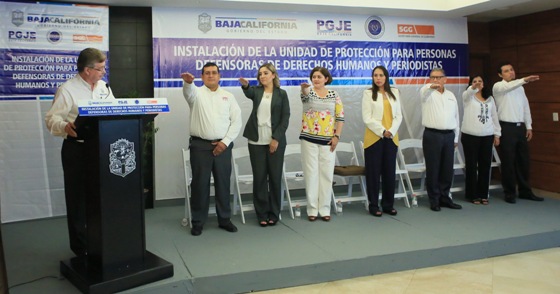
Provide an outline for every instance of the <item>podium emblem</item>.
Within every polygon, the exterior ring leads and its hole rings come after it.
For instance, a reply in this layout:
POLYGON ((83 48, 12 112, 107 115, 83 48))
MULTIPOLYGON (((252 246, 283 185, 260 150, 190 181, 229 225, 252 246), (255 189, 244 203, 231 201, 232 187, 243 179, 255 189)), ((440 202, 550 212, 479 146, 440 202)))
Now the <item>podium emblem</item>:
POLYGON ((110 146, 110 153, 109 157, 110 161, 109 168, 111 173, 123 177, 123 178, 135 170, 136 166, 135 158, 134 143, 122 138, 113 143, 110 146))

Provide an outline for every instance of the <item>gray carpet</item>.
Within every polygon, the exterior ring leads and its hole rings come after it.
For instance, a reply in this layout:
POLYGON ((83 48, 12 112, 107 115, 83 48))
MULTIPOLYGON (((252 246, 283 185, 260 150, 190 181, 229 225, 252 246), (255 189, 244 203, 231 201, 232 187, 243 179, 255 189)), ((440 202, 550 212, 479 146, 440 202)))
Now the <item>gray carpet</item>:
MULTIPOLYGON (((125 293, 240 293, 315 283, 445 264, 560 246, 560 200, 548 199, 543 202, 520 200, 514 205, 508 204, 499 198, 491 198, 489 206, 475 205, 456 199, 464 207, 461 211, 442 208, 441 212, 429 211, 427 199, 422 197, 419 208, 405 208, 401 201, 397 201, 398 216, 385 215, 378 219, 368 214, 361 203, 345 205, 341 216, 333 215, 331 222, 308 222, 304 213, 301 219, 291 220, 287 212, 277 226, 263 228, 258 225, 254 214, 248 213, 246 225, 241 224, 239 215, 232 218, 240 232, 230 233, 218 228, 215 217, 211 217, 200 237, 192 237, 188 230, 180 225, 184 208, 179 206, 157 208, 146 211, 146 228, 147 250, 174 264, 174 277, 123 292, 125 293)), ((59 261, 72 256, 67 244, 66 224, 64 217, 8 224, 2 226, 10 290, 11 294, 58 293, 80 293, 59 274, 59 261)))

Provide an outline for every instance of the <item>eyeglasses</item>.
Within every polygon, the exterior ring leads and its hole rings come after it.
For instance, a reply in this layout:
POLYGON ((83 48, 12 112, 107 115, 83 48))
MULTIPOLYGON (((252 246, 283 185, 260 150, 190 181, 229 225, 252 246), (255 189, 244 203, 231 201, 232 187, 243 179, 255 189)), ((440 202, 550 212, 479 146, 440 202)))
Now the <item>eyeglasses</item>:
POLYGON ((438 80, 446 77, 444 76, 430 76, 430 79, 438 80))
POLYGON ((99 72, 105 72, 108 70, 104 67, 100 68, 90 67, 88 67, 95 70, 99 72))

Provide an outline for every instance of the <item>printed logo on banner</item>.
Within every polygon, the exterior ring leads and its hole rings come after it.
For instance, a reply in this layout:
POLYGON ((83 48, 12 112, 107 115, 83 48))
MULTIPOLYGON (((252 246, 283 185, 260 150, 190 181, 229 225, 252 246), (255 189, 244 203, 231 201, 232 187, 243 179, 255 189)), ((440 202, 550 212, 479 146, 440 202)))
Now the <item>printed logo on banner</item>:
POLYGON ((110 146, 110 151, 109 158, 110 162, 109 167, 111 173, 120 176, 124 178, 126 176, 136 169, 136 157, 134 149, 134 143, 122 138, 113 143, 110 146))
MULTIPOLYGON (((269 18, 254 18, 242 17, 218 16, 213 18, 214 28, 224 31, 227 33, 239 33, 262 34, 287 34, 289 29, 293 31, 298 29, 297 20, 295 19, 277 18, 279 19, 269 18)), ((200 15, 199 17, 199 24, 200 22, 200 15)))
POLYGON ((72 37, 74 43, 102 43, 103 41, 103 36, 97 35, 96 35, 75 34, 72 37))
POLYGON ((24 14, 23 12, 19 10, 14 10, 16 11, 12 11, 12 24, 16 25, 14 26, 19 26, 23 24, 24 22, 24 14))
POLYGON ((206 33, 212 29, 211 18, 211 16, 206 13, 204 13, 198 16, 198 27, 201 32, 206 33))
POLYGON ((376 16, 371 16, 366 20, 365 25, 365 29, 367 34, 370 38, 377 39, 381 38, 383 35, 385 30, 385 26, 384 23, 380 17, 376 16))
POLYGON ((37 27, 55 27, 62 28, 60 27, 71 28, 87 28, 91 26, 101 26, 101 22, 98 18, 88 17, 68 16, 64 15, 36 14, 28 14, 26 20, 30 23, 35 23, 37 27))
POLYGON ((400 38, 401 37, 416 37, 431 38, 435 37, 435 29, 434 25, 422 25, 402 24, 398 24, 397 27, 397 32, 400 38))
POLYGON ((316 20, 317 26, 317 35, 326 36, 352 36, 352 32, 351 23, 353 23, 349 20, 340 20, 336 21, 332 20, 325 20, 319 19, 316 20))
POLYGON ((8 39, 12 42, 35 42, 36 40, 36 32, 32 31, 8 31, 8 39))
POLYGON ((61 32, 56 30, 52 30, 47 33, 47 39, 50 43, 55 44, 60 43, 62 40, 62 34, 61 32))

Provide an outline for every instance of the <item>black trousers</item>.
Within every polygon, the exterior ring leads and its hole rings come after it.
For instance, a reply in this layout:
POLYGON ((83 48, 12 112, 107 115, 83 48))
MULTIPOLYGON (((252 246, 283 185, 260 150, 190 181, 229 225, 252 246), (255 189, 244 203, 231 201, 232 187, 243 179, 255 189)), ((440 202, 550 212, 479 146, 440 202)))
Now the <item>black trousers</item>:
POLYGON ((516 186, 520 196, 528 196, 532 194, 531 188, 529 182, 529 170, 530 168, 529 147, 526 135, 527 130, 524 123, 512 123, 500 121, 502 132, 502 136, 500 141, 501 159, 501 166, 502 184, 504 192, 507 197, 516 197, 516 186))
POLYGON ((253 176, 253 201, 258 221, 264 221, 268 220, 279 221, 281 202, 281 184, 284 159, 285 146, 277 148, 276 153, 270 154, 269 150, 269 145, 258 145, 248 144, 253 176))
POLYGON ((471 201, 478 198, 483 199, 487 199, 489 190, 492 153, 492 148, 494 139, 494 135, 486 136, 475 136, 463 133, 461 134, 461 140, 465 157, 465 167, 466 171, 465 178, 465 196, 468 201, 471 201))
POLYGON ((441 203, 451 202, 449 195, 454 173, 453 167, 454 159, 454 139, 455 135, 452 130, 447 131, 443 131, 426 128, 423 135, 423 140, 422 144, 426 167, 426 187, 429 198, 432 205, 438 205, 441 203))
POLYGON ((66 139, 63 143, 61 151, 62 166, 63 168, 66 209, 70 246, 71 250, 78 256, 84 255, 87 250, 86 205, 86 170, 87 164, 85 148, 84 144, 72 140, 66 139))
POLYGON ((193 225, 204 225, 208 218, 208 213, 210 201, 210 184, 211 174, 214 178, 214 183, 216 204, 216 209, 219 224, 223 224, 229 221, 231 216, 230 192, 231 164, 232 149, 233 143, 222 153, 217 156, 213 155, 214 146, 211 141, 191 138, 190 143, 190 156, 192 173, 193 173, 191 185, 191 204, 193 225))
POLYGON ((396 157, 398 148, 394 143, 392 139, 383 138, 378 141, 364 150, 366 174, 366 181, 369 204, 369 210, 374 212, 379 210, 379 191, 381 185, 382 195, 381 205, 383 210, 388 210, 393 209, 394 202, 395 188, 396 157))

